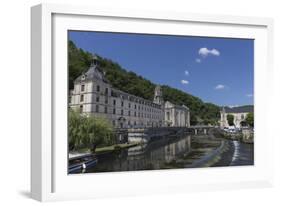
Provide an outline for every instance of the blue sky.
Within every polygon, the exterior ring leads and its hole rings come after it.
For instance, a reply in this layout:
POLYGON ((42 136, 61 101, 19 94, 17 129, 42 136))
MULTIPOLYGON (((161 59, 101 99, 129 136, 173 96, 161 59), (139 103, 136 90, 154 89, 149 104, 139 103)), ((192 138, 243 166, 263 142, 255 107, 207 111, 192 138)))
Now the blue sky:
POLYGON ((200 98, 204 101, 213 103, 219 105, 226 105, 231 106, 253 104, 253 83, 254 61, 254 40, 244 39, 214 38, 199 37, 179 36, 155 35, 91 32, 69 31, 69 39, 73 41, 77 47, 110 59, 118 63, 125 69, 132 71, 157 84, 165 84, 191 94, 200 98))

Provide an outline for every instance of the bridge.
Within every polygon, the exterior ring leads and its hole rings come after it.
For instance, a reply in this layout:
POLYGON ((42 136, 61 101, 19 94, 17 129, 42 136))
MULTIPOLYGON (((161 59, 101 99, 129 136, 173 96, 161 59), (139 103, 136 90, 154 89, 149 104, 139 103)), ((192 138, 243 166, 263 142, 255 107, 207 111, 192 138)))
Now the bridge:
POLYGON ((196 125, 198 126, 182 127, 157 127, 139 128, 117 129, 115 131, 119 142, 142 142, 146 143, 158 138, 162 138, 174 136, 178 136, 186 134, 192 134, 196 135, 200 134, 204 134, 206 135, 210 129, 215 127, 202 125, 196 125))
POLYGON ((197 125, 195 126, 190 126, 189 128, 193 130, 195 135, 200 134, 198 133, 202 133, 206 135, 210 129, 214 128, 214 126, 201 125, 197 125))

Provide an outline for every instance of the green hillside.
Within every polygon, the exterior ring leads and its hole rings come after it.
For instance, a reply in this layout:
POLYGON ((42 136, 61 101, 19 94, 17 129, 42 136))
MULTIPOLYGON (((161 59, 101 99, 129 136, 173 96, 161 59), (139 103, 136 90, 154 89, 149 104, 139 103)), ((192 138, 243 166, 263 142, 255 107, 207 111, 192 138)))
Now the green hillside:
MULTIPOLYGON (((114 87, 131 94, 152 100, 154 92, 155 84, 131 71, 127 71, 118 64, 109 59, 104 58, 99 56, 101 63, 101 68, 105 71, 106 77, 114 87)), ((205 103, 199 98, 192 95, 186 93, 182 91, 171 87, 167 85, 162 85, 163 95, 164 100, 180 105, 184 104, 190 108, 191 114, 191 123, 192 125, 200 123, 202 124, 206 124, 210 123, 214 124, 218 121, 220 108, 216 105, 209 103, 205 103)), ((69 89, 73 89, 73 82, 78 76, 87 71, 90 65, 91 59, 91 53, 78 48, 76 46, 72 41, 69 41, 68 59, 69 65, 69 89)))

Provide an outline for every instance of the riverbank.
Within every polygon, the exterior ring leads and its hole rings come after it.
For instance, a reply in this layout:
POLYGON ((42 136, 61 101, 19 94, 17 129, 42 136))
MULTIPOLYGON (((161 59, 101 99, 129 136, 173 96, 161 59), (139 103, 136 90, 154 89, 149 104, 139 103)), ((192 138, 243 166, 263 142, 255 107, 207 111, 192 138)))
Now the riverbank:
POLYGON ((253 144, 254 142, 254 134, 253 130, 249 129, 243 129, 241 133, 241 131, 236 133, 229 133, 218 129, 214 131, 214 135, 217 137, 222 138, 229 140, 236 141, 234 140, 239 141, 243 143, 249 144, 253 144))
MULTIPOLYGON (((136 146, 140 144, 141 143, 125 143, 123 144, 117 144, 109 146, 101 147, 96 148, 95 153, 95 155, 101 155, 103 154, 112 152, 117 151, 128 148, 136 146)), ((78 158, 92 154, 92 153, 89 148, 86 148, 75 151, 70 151, 69 154, 69 159, 78 158)))

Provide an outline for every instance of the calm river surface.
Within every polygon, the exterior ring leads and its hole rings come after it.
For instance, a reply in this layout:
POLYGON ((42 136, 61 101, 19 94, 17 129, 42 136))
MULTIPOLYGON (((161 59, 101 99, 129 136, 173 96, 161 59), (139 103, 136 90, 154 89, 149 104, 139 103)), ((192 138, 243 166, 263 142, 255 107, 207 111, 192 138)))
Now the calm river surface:
POLYGON ((207 135, 199 136, 188 135, 183 137, 179 137, 163 138, 163 139, 151 142, 149 144, 137 146, 126 149, 120 151, 97 156, 98 162, 94 167, 85 169, 85 170, 79 172, 91 173, 102 172, 127 171, 147 170, 180 168, 201 167, 207 166, 199 163, 204 159, 210 158, 219 147, 220 149, 223 141, 224 143, 224 152, 220 154, 220 160, 213 164, 208 166, 224 166, 247 165, 253 165, 253 144, 246 144, 235 141, 213 138, 207 135))

